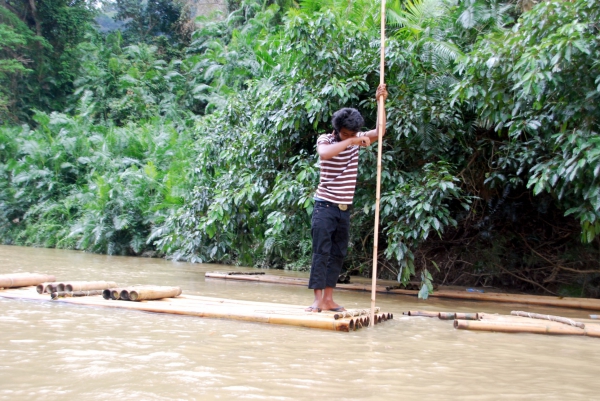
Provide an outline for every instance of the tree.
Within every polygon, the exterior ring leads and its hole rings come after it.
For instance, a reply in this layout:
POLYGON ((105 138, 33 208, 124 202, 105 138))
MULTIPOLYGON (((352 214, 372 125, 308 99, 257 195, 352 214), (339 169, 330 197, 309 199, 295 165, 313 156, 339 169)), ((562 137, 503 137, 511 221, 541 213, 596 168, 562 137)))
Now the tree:
POLYGON ((28 72, 21 68, 13 69, 11 74, 11 88, 7 102, 12 119, 26 119, 32 114, 30 109, 55 110, 64 108, 68 97, 73 89, 72 84, 79 67, 79 63, 74 53, 78 45, 92 29, 93 20, 96 11, 87 0, 31 0, 27 1, 3 0, 1 15, 3 29, 15 39, 17 33, 20 37, 10 46, 4 46, 4 57, 8 56, 9 48, 18 44, 21 67, 26 67, 28 72))
POLYGON ((125 28, 123 34, 126 44, 134 44, 141 42, 149 44, 157 40, 158 37, 166 38, 169 44, 188 44, 190 33, 186 26, 191 17, 185 2, 178 0, 150 0, 146 1, 134 0, 116 0, 115 8, 117 12, 115 18, 117 20, 125 21, 125 28))

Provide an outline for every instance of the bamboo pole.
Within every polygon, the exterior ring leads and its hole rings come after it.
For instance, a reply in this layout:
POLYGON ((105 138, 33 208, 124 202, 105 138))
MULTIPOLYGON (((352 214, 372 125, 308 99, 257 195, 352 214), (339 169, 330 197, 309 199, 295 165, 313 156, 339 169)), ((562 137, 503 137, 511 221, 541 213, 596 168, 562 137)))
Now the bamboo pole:
POLYGON ((82 297, 87 296, 102 295, 103 291, 104 290, 89 290, 87 291, 72 291, 56 292, 52 292, 51 295, 51 299, 63 298, 70 297, 82 297))
MULTIPOLYGON (((517 332, 528 332, 544 334, 563 334, 563 333, 560 328, 561 325, 567 328, 571 328, 576 329, 573 333, 575 334, 579 333, 577 330, 582 330, 584 334, 578 334, 593 337, 600 337, 600 324, 586 323, 584 329, 574 326, 566 326, 562 323, 558 322, 539 320, 533 320, 526 317, 511 315, 503 315, 484 313, 479 313, 480 318, 483 323, 489 323, 490 329, 483 329, 481 330, 494 331, 517 332), (528 329, 519 330, 519 327, 530 327, 534 326, 538 328, 532 330, 528 329), (497 326, 515 327, 511 329, 494 329, 497 326), (551 327, 550 331, 546 332, 538 327, 551 327), (560 333, 555 333, 554 327, 558 327, 557 331, 561 331, 560 333)), ((473 330, 478 330, 478 328, 473 328, 473 330)), ((569 334, 569 332, 565 332, 564 334, 569 334)))
POLYGON ((578 319, 576 320, 585 324, 587 324, 600 325, 600 321, 596 319, 576 318, 578 319))
POLYGON ((449 312, 440 312, 439 315, 439 319, 444 320, 453 320, 457 319, 464 320, 480 320, 479 314, 477 313, 471 313, 449 312))
POLYGON ((462 329, 484 331, 489 331, 511 333, 525 333, 548 334, 573 335, 586 335, 586 331, 580 328, 571 326, 567 326, 561 323, 551 322, 543 322, 540 320, 541 324, 532 322, 528 323, 524 322, 522 323, 502 321, 477 321, 455 320, 453 325, 457 329, 462 329))
POLYGON ((584 330, 574 327, 565 326, 561 324, 556 324, 552 322, 542 322, 538 323, 532 322, 525 322, 501 320, 465 321, 467 320, 454 320, 454 327, 458 329, 485 331, 505 332, 512 333, 525 332, 545 334, 567 334, 584 335, 584 330), (556 329, 557 325, 561 328, 556 329))
POLYGON ((409 311, 404 313, 407 315, 410 316, 435 317, 439 317, 439 312, 427 311, 409 311))
MULTIPOLYGON (((385 128, 384 115, 385 100, 382 96, 377 99, 378 105, 378 127, 378 148, 377 169, 376 192, 375 212, 374 233, 373 265, 372 270, 371 303, 371 320, 374 324, 377 280, 378 248, 378 240, 380 204, 381 180, 382 145, 383 133, 385 128)), ((385 12, 386 4, 385 0, 381 0, 381 33, 380 56, 380 85, 384 84, 385 36, 385 12)))
POLYGON ((37 285, 36 288, 37 292, 40 294, 49 292, 48 290, 53 283, 49 282, 45 282, 37 285))
MULTIPOLYGON (((516 303, 531 305, 561 307, 568 308, 592 310, 600 310, 600 299, 582 298, 555 297, 551 296, 528 295, 499 293, 472 293, 464 291, 442 290, 438 290, 429 296, 436 297, 470 300, 493 302, 516 303)), ((392 290, 388 293, 406 294, 409 295, 416 295, 418 291, 404 290, 392 290)))
POLYGON ((131 301, 152 300, 167 298, 173 298, 181 295, 182 291, 180 287, 156 286, 147 286, 143 287, 135 288, 129 291, 129 298, 131 301))
POLYGON ((72 281, 70 282, 65 282, 64 291, 69 292, 80 291, 99 290, 103 290, 109 288, 117 287, 117 283, 108 281, 72 281))
MULTIPOLYGON (((351 309, 344 311, 335 313, 334 315, 334 319, 338 319, 346 317, 352 317, 361 316, 369 314, 369 311, 364 309, 351 309)), ((379 313, 381 308, 377 307, 375 309, 375 313, 379 313)), ((326 311, 322 311, 326 313, 328 312, 326 311)))
POLYGON ((14 273, 12 274, 4 274, 0 275, 0 288, 10 288, 17 287, 36 286, 45 282, 52 282, 56 281, 55 276, 51 275, 31 273, 14 273))
POLYGON ((553 321, 573 326, 583 329, 586 327, 583 323, 567 318, 558 316, 540 314, 521 311, 511 311, 511 315, 525 317, 529 318, 546 320, 553 321))
POLYGON ((121 293, 123 290, 123 288, 113 288, 111 289, 110 290, 110 298, 113 300, 117 300, 121 299, 121 293))

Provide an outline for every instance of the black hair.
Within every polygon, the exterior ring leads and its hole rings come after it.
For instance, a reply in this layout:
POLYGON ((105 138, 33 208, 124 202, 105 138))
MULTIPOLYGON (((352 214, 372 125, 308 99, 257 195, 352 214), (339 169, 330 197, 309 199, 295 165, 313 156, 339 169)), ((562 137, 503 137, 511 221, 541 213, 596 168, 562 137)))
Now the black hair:
POLYGON ((357 109, 351 108, 342 108, 334 113, 332 119, 332 124, 334 128, 336 139, 339 140, 339 133, 342 128, 345 128, 349 130, 354 132, 358 132, 364 125, 364 120, 360 113, 357 109))

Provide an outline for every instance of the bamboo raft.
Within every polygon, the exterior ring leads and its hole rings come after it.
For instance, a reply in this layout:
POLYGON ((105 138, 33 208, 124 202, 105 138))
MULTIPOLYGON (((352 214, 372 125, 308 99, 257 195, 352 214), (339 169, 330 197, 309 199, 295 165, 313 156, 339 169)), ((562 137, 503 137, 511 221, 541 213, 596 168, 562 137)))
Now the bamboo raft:
MULTIPOLYGON (((443 289, 438 289, 428 296, 433 297, 480 301, 490 302, 515 303, 529 305, 558 307, 567 308, 600 311, 600 299, 559 297, 515 294, 471 292, 443 289)), ((206 272, 205 277, 211 279, 218 279, 248 281, 267 283, 306 286, 308 285, 308 279, 304 278, 284 277, 272 275, 252 273, 250 274, 241 274, 238 272, 206 272)), ((414 290, 391 288, 377 284, 376 289, 377 293, 409 295, 418 296, 418 291, 414 290)), ((366 284, 350 283, 348 284, 337 284, 336 289, 360 291, 371 291, 371 284, 366 284)))
POLYGON ((586 336, 600 338, 600 321, 593 319, 573 319, 557 316, 520 311, 512 311, 510 315, 503 315, 483 313, 466 313, 422 311, 408 311, 403 314, 414 317, 421 317, 438 318, 442 320, 453 320, 453 326, 457 329, 480 331, 512 333, 524 333, 586 336))
MULTIPOLYGON (((358 309, 341 312, 324 311, 320 313, 304 312, 305 306, 226 299, 200 296, 182 295, 179 287, 134 286, 132 287, 95 289, 67 292, 52 292, 50 298, 48 292, 39 292, 37 285, 46 283, 48 277, 40 277, 37 283, 27 282, 29 286, 18 288, 6 288, 11 281, 6 281, 4 290, 0 290, 0 297, 6 298, 57 302, 98 307, 116 308, 158 313, 162 313, 210 318, 218 318, 252 322, 286 325, 346 332, 354 331, 363 327, 368 327, 370 320, 369 309, 358 309), (150 291, 153 297, 164 296, 164 298, 145 300, 150 291), (117 293, 119 298, 112 298, 113 293, 117 293)), ((378 308, 374 323, 378 324, 394 318, 392 314, 381 312, 378 308)))

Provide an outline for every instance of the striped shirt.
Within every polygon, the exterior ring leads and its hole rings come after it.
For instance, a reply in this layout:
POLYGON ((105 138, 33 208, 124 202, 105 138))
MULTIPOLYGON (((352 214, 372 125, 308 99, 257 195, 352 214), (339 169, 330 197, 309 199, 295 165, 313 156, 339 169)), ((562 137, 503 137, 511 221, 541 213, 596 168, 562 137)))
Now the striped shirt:
MULTIPOLYGON (((343 151, 331 159, 325 160, 320 159, 320 182, 317 189, 316 196, 317 198, 339 204, 352 204, 357 179, 358 157, 359 146, 349 146, 343 151)), ((337 143, 334 133, 320 135, 317 141, 317 146, 323 144, 327 145, 337 143)), ((367 132, 359 132, 357 136, 365 136, 367 132)))

